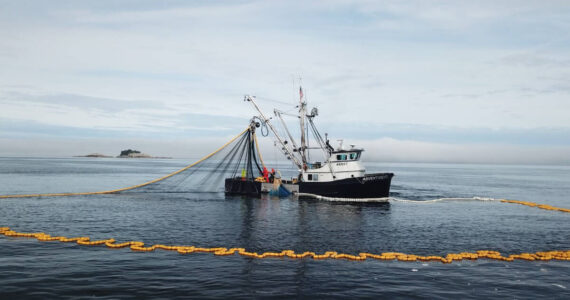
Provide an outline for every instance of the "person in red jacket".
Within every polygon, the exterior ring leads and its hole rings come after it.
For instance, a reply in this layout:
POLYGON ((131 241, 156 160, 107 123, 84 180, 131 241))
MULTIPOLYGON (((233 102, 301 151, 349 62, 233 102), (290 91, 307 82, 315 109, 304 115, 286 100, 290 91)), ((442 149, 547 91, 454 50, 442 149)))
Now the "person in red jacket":
POLYGON ((268 171, 266 167, 264 165, 263 170, 263 177, 265 180, 265 182, 269 182, 268 171))

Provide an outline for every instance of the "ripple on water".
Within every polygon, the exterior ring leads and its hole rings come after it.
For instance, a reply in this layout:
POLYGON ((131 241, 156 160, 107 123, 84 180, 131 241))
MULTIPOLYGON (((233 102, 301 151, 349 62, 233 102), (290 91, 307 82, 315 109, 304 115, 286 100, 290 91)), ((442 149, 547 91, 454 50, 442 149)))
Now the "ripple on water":
MULTIPOLYGON (((244 247, 252 251, 279 251, 286 249, 321 252, 332 250, 347 253, 395 251, 423 255, 443 255, 449 253, 484 249, 500 251, 506 254, 570 248, 570 225, 567 214, 540 210, 513 204, 470 201, 426 204, 396 203, 385 205, 338 204, 309 200, 233 197, 226 197, 221 193, 177 193, 155 190, 151 192, 132 191, 124 194, 58 198, 3 199, 0 214, 1 226, 9 226, 18 231, 37 231, 66 236, 88 235, 95 239, 114 238, 120 241, 139 240, 149 244, 170 244, 212 247, 244 247)), ((547 296, 561 299, 570 297, 565 278, 570 274, 570 265, 566 262, 501 262, 481 260, 450 264, 367 260, 363 262, 331 260, 252 259, 238 256, 218 257, 211 254, 180 255, 172 252, 135 253, 125 249, 113 250, 102 247, 85 247, 72 244, 0 237, 0 277, 2 298, 58 298, 62 297, 137 298, 242 298, 263 297, 352 298, 356 297, 443 298, 534 298, 547 296)), ((394 171, 394 196, 422 200, 443 197, 501 197, 540 202, 569 208, 567 197, 570 185, 570 170, 520 167, 392 164, 372 165, 371 171, 394 171), (549 180, 556 177, 555 185, 549 180)), ((85 168, 85 161, 70 159, 64 164, 50 159, 34 161, 33 167, 25 158, 0 164, 0 195, 12 192, 14 187, 27 187, 33 192, 45 186, 38 178, 48 177, 54 192, 68 187, 70 170, 85 168)), ((126 163, 113 161, 105 164, 91 164, 73 182, 75 189, 94 188, 92 183, 109 184, 109 173, 122 182, 138 182, 174 168, 176 163, 130 161, 126 163), (83 173, 90 174, 87 181, 82 181, 83 173)))

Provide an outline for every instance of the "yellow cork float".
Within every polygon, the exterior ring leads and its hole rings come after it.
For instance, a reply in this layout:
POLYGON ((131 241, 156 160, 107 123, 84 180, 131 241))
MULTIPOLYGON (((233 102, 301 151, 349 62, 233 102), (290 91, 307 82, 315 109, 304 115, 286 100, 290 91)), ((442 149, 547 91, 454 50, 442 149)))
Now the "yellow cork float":
POLYGON ((504 199, 500 202, 506 203, 510 203, 519 204, 531 207, 535 207, 540 209, 556 211, 570 213, 570 209, 555 207, 549 205, 536 203, 527 201, 509 200, 504 199))
POLYGON ((486 259, 510 262, 515 260, 538 261, 547 261, 551 260, 564 261, 570 261, 570 250, 558 250, 529 253, 512 254, 508 256, 503 256, 498 251, 481 250, 473 252, 450 253, 445 256, 425 256, 409 254, 397 252, 386 252, 379 254, 375 254, 362 252, 357 255, 327 251, 321 255, 314 252, 309 252, 297 253, 292 250, 283 250, 279 252, 265 252, 260 254, 255 252, 249 252, 244 248, 229 248, 222 247, 206 248, 191 246, 180 246, 156 244, 148 247, 142 242, 138 241, 130 241, 121 243, 117 243, 113 238, 101 240, 93 241, 88 237, 76 237, 70 238, 62 236, 52 236, 43 232, 31 233, 17 232, 12 230, 8 227, 0 227, 0 234, 9 237, 35 238, 40 241, 76 242, 78 245, 91 246, 104 246, 115 249, 129 247, 132 251, 149 252, 159 249, 169 251, 175 251, 181 254, 202 253, 212 253, 217 256, 226 256, 238 254, 238 255, 257 259, 268 258, 283 258, 300 259, 311 258, 315 260, 326 259, 341 259, 359 261, 363 261, 367 259, 384 260, 395 260, 405 262, 414 262, 418 261, 425 262, 431 261, 445 263, 451 263, 455 261, 486 259))

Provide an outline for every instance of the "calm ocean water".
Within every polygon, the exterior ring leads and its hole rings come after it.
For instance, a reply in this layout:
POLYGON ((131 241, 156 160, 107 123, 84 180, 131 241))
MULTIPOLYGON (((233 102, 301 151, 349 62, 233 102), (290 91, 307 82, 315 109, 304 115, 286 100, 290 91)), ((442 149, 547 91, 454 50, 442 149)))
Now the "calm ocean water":
MULTIPOLYGON (((191 175, 184 188, 174 190, 162 188, 136 190, 115 195, 10 199, 0 200, 0 226, 8 226, 17 231, 69 236, 87 235, 94 239, 114 238, 119 241, 138 240, 148 244, 191 245, 206 247, 240 247, 259 252, 284 250, 325 252, 330 250, 348 253, 394 251, 423 255, 444 255, 451 252, 496 250, 505 254, 570 249, 570 215, 517 205, 494 202, 460 201, 429 203, 393 203, 386 205, 339 204, 309 200, 233 197, 226 197, 216 183, 193 180, 191 175)), ((557 261, 539 262, 502 262, 486 260, 455 262, 451 264, 368 260, 363 262, 336 260, 251 259, 239 256, 217 257, 211 254, 182 255, 167 251, 140 253, 124 249, 112 250, 107 248, 0 236, 0 299, 47 298, 246 298, 447 298, 570 299, 570 263, 557 261)), ((368 172, 387 171, 395 173, 391 196, 408 199, 426 200, 444 197, 492 197, 531 201, 570 208, 570 167, 425 164, 366 163, 368 172)), ((188 164, 189 160, 137 160, 73 158, 56 159, 32 158, 0 158, 0 194, 52 192, 94 191, 124 187, 159 177, 188 164)))

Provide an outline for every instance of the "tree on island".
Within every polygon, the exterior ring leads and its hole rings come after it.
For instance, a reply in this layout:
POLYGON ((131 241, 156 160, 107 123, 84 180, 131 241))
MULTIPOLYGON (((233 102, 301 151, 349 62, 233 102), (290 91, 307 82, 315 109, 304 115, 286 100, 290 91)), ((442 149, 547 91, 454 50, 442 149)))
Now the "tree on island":
POLYGON ((126 150, 122 150, 120 154, 120 156, 128 156, 132 153, 133 154, 140 154, 141 152, 136 150, 128 149, 126 150))

